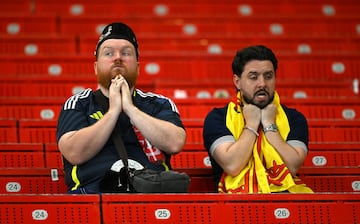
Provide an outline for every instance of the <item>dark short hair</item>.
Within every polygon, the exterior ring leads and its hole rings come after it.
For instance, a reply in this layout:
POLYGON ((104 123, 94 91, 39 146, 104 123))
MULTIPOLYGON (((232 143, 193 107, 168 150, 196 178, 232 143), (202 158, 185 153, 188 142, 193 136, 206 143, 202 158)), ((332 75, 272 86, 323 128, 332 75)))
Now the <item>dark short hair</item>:
POLYGON ((270 60, 272 63, 274 68, 275 74, 278 66, 278 62, 276 57, 272 50, 262 45, 258 45, 256 46, 250 46, 237 51, 232 63, 232 68, 233 74, 239 75, 240 77, 243 72, 245 66, 249 61, 256 60, 270 60))

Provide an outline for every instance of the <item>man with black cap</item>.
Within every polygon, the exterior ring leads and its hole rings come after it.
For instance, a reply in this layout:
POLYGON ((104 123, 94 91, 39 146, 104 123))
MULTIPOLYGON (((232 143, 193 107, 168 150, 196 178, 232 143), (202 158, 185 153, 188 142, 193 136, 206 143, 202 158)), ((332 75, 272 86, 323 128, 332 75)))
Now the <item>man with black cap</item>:
POLYGON ((145 93, 135 87, 139 72, 139 55, 137 38, 130 27, 123 23, 112 23, 105 27, 98 41, 95 51, 94 71, 99 83, 99 92, 109 100, 108 112, 104 110, 97 102, 95 98, 96 91, 87 89, 68 98, 64 104, 58 120, 57 137, 58 145, 63 157, 65 173, 65 180, 69 193, 96 193, 100 192, 99 184, 106 172, 118 164, 120 157, 110 137, 115 126, 119 127, 120 131, 129 159, 129 166, 133 168, 146 167, 155 170, 165 170, 170 169, 170 155, 180 152, 185 144, 186 134, 177 109, 174 103, 169 99, 153 93, 145 93))

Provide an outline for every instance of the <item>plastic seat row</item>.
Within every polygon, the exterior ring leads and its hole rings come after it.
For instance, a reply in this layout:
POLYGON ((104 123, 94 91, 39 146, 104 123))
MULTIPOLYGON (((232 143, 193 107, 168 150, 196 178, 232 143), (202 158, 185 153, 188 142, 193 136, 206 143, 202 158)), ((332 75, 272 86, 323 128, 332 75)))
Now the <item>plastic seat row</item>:
POLYGON ((24 168, 0 168, 0 183, 1 187, 0 193, 2 197, 5 194, 44 194, 62 194, 66 193, 66 187, 64 177, 64 173, 63 169, 51 168, 45 168, 28 167, 24 168))
POLYGON ((40 143, 0 143, 0 156, 1 160, 0 165, 1 168, 53 168, 62 169, 63 167, 62 157, 58 148, 55 143, 48 144, 40 143))
POLYGON ((194 223, 205 224, 226 222, 227 223, 327 223, 355 223, 360 219, 359 210, 360 204, 358 194, 354 193, 347 193, 339 194, 331 193, 319 194, 297 194, 291 195, 287 194, 249 195, 189 194, 181 195, 168 194, 154 195, 132 194, 74 195, 8 195, 0 198, 0 212, 7 215, 1 216, 0 223, 28 223, 43 222, 64 224, 65 223, 134 223, 138 224, 149 223, 194 223))
MULTIPOLYGON (((349 150, 342 149, 338 151, 330 151, 325 148, 326 144, 323 144, 322 150, 315 150, 311 149, 312 144, 310 144, 309 153, 302 167, 299 171, 300 175, 307 174, 321 174, 325 175, 330 174, 360 174, 360 146, 358 142, 355 146, 351 146, 349 150)), ((173 156, 171 163, 173 169, 211 169, 211 163, 207 152, 203 149, 200 151, 194 151, 184 150, 183 152, 173 156)), ((355 190, 360 190, 360 189, 353 189, 355 190)))
MULTIPOLYGON (((97 81, 91 81, 80 83, 72 82, 63 83, 59 82, 41 83, 37 83, 29 81, 29 82, 24 81, 19 83, 15 83, 6 82, 0 83, 0 96, 3 97, 59 97, 66 98, 83 90, 89 88, 96 90, 97 88, 97 81)), ((315 87, 304 87, 296 88, 289 86, 278 86, 277 90, 280 95, 285 98, 303 99, 312 98, 333 98, 337 99, 349 97, 359 97, 360 96, 359 92, 354 92, 351 85, 346 88, 336 88, 323 86, 315 87)), ((158 89, 151 91, 160 94, 161 94, 170 98, 187 98, 192 99, 196 98, 200 99, 207 98, 232 98, 235 94, 235 89, 232 85, 231 87, 219 88, 202 88, 200 87, 188 89, 175 88, 177 89, 169 88, 165 89, 165 88, 158 89)), ((141 84, 137 87, 140 88, 144 91, 149 89, 141 88, 141 84)))
MULTIPOLYGON (((146 18, 143 19, 139 18, 124 19, 123 21, 131 25, 134 30, 140 34, 151 34, 158 33, 163 36, 174 36, 172 35, 184 36, 205 37, 210 34, 214 33, 214 29, 219 34, 224 34, 228 36, 241 36, 244 32, 248 35, 257 35, 294 36, 299 36, 299 31, 303 37, 320 35, 350 37, 359 35, 359 24, 358 19, 349 17, 339 18, 303 18, 292 17, 288 18, 281 18, 274 16, 273 18, 263 17, 264 18, 254 17, 231 18, 219 17, 210 23, 208 21, 208 17, 204 17, 198 20, 192 19, 187 20, 175 18, 171 20, 165 20, 162 18, 150 20, 146 18)), ((76 34, 98 34, 109 21, 115 21, 119 20, 115 14, 113 17, 109 16, 100 17, 88 16, 77 17, 69 16, 62 16, 59 20, 58 27, 59 33, 76 34)))
MULTIPOLYGON (((359 168, 360 164, 360 146, 359 142, 355 143, 343 144, 347 145, 342 148, 331 149, 325 148, 329 145, 326 143, 320 143, 321 149, 314 149, 314 144, 309 143, 309 153, 303 165, 304 169, 319 168, 332 168, 337 167, 339 170, 333 172, 341 172, 340 170, 341 169, 353 167, 354 168, 359 168)), ((199 149, 186 148, 180 153, 172 157, 172 167, 177 169, 196 168, 207 168, 211 167, 211 163, 209 159, 207 152, 202 145, 199 149)), ((326 171, 328 169, 319 170, 318 172, 326 171)), ((358 169, 358 171, 354 170, 354 172, 360 172, 358 169)))
MULTIPOLYGON (((348 86, 347 88, 336 88, 324 86, 314 87, 297 87, 299 88, 288 86, 277 86, 276 90, 282 97, 298 99, 299 98, 305 99, 308 98, 337 98, 356 97, 360 96, 359 92, 358 87, 352 89, 352 86, 348 86)), ((198 98, 196 99, 213 98, 232 98, 235 94, 235 90, 234 85, 230 87, 219 87, 205 88, 201 87, 187 88, 183 88, 179 87, 174 89, 175 88, 159 88, 153 91, 159 94, 167 96, 171 98, 187 98, 191 99, 198 98)))
MULTIPOLYGON (((192 91, 204 89, 205 90, 209 89, 209 91, 222 88, 227 89, 234 88, 234 85, 231 79, 206 79, 202 80, 198 79, 194 80, 188 79, 177 80, 165 79, 155 79, 150 82, 140 78, 136 84, 141 88, 147 88, 152 91, 160 91, 163 89, 166 91, 180 89, 192 91)), ((24 74, 17 76, 11 76, 5 73, 0 75, 0 83, 7 87, 3 84, 17 84, 21 83, 30 84, 58 83, 62 84, 85 85, 94 85, 97 81, 96 76, 91 74, 87 76, 53 75, 48 76, 31 74, 24 74)), ((293 88, 330 88, 339 89, 343 88, 348 89, 354 89, 358 87, 359 80, 355 78, 356 79, 329 80, 325 79, 311 80, 303 80, 301 83, 291 78, 283 78, 276 81, 276 87, 282 88, 286 87, 293 88)))
MULTIPOLYGON (((234 54, 235 51, 249 45, 253 45, 260 44, 268 46, 276 52, 284 52, 296 54, 325 54, 338 55, 358 53, 360 49, 359 38, 355 37, 346 38, 340 37, 325 38, 313 37, 307 39, 296 37, 290 38, 270 36, 260 38, 255 35, 247 37, 240 36, 238 37, 211 37, 211 35, 201 39, 192 37, 185 38, 173 37, 149 37, 145 35, 140 35, 139 40, 142 55, 146 55, 147 53, 155 50, 158 52, 189 52, 199 52, 209 54, 220 54, 228 53, 234 54)), ((94 52, 97 41, 99 35, 91 35, 86 36, 82 35, 50 34, 47 35, 41 34, 27 36, 7 35, 2 36, 0 43, 0 55, 25 55, 29 56, 38 55, 86 55, 90 56, 94 52)))
MULTIPOLYGON (((310 121, 316 119, 320 120, 337 121, 350 121, 359 120, 360 116, 360 106, 356 105, 341 105, 321 104, 320 101, 318 105, 303 105, 302 106, 300 102, 299 105, 288 103, 287 106, 296 108, 299 111, 303 113, 306 118, 310 121)), ((213 104, 207 105, 178 105, 178 109, 182 118, 182 119, 197 120, 203 120, 210 111, 215 107, 222 107, 226 105, 225 101, 223 104, 219 104, 217 105, 213 104)))
POLYGON ((33 106, 13 105, 1 105, 0 108, 0 119, 39 119, 48 120, 57 119, 59 115, 61 109, 61 105, 37 105, 33 106))
MULTIPOLYGON (((32 168, 63 168, 62 157, 56 143, 0 143, 0 156, 2 159, 0 166, 4 168, 9 167, 23 168, 27 167, 32 168)), ((343 142, 339 141, 335 147, 333 142, 333 148, 328 149, 329 145, 328 142, 310 142, 309 147, 309 154, 303 166, 306 167, 331 167, 345 168, 349 166, 358 167, 360 166, 360 142, 343 142), (346 145, 341 147, 340 144, 346 145)), ((183 152, 172 157, 172 164, 173 168, 181 169, 188 168, 208 168, 212 166, 203 145, 198 143, 190 143, 185 145, 183 152)))
MULTIPOLYGON (((244 35, 255 35, 266 36, 270 35, 277 36, 284 36, 299 37, 299 31, 303 37, 322 36, 357 37, 360 31, 358 17, 349 17, 351 16, 337 18, 331 17, 280 17, 277 15, 270 17, 236 17, 232 18, 224 17, 218 17, 210 23, 208 21, 209 16, 189 19, 183 18, 173 18, 169 19, 156 17, 155 18, 143 17, 124 17, 121 21, 128 23, 135 30, 138 35, 154 35, 155 32, 160 36, 170 37, 175 36, 205 37, 214 33, 214 29, 218 35, 224 34, 231 37, 240 37, 244 35)), ((1 16, 0 29, 0 34, 10 34, 14 35, 27 34, 39 34, 43 33, 81 35, 97 35, 101 32, 105 25, 111 22, 120 20, 117 15, 98 16, 58 16, 49 14, 35 15, 14 15, 10 14, 1 16)), ((108 10, 111 7, 105 6, 108 10)), ((135 12, 131 11, 132 15, 135 12)))
MULTIPOLYGON (((310 125, 316 125, 313 123, 317 120, 321 121, 334 122, 334 125, 342 121, 356 121, 360 119, 360 107, 357 105, 333 105, 319 101, 319 105, 302 105, 299 102, 299 105, 288 103, 287 106, 296 108, 299 111, 303 113, 310 123, 310 125)), ((58 103, 54 102, 48 105, 23 105, 19 104, 9 105, 4 104, 0 106, 0 119, 12 119, 19 120, 28 119, 51 120, 55 120, 58 118, 62 104, 66 99, 62 99, 63 101, 58 103)), ((220 107, 224 106, 228 103, 225 100, 217 104, 201 105, 185 105, 179 104, 177 105, 180 115, 184 122, 188 122, 194 120, 196 126, 202 125, 202 121, 211 110, 215 107, 220 107)), ((16 123, 14 121, 10 124, 16 123)), ((354 126, 357 123, 353 123, 354 126)))
MULTIPOLYGON (((4 135, 2 136, 1 142, 16 143, 56 143, 56 130, 57 120, 15 120, 7 119, 5 120, 0 120, 1 131, 4 135)), ((321 124, 317 123, 309 128, 309 134, 310 142, 341 142, 345 144, 348 143, 360 142, 360 130, 357 126, 359 120, 357 119, 356 121, 342 122, 337 126, 333 119, 321 124), (354 124, 350 123, 357 122, 354 124)), ((186 126, 187 136, 187 144, 202 144, 202 126, 186 126)), ((202 123, 198 122, 196 123, 200 124, 202 123)))
MULTIPOLYGON (((36 55, 60 55, 65 56, 71 54, 77 54, 78 49, 77 42, 77 37, 73 35, 66 35, 48 34, 41 33, 34 35, 3 35, 1 36, 0 47, 0 55, 25 55, 29 56, 36 55)), ((91 52, 87 52, 88 54, 91 52)))
MULTIPOLYGON (((313 127, 309 128, 309 141, 312 143, 318 142, 327 143, 327 142, 331 143, 335 143, 340 142, 344 144, 360 142, 360 129, 357 127, 343 127, 313 127)), ((203 145, 202 132, 202 128, 187 128, 187 144, 198 144, 203 145)))
MULTIPOLYGON (((282 98, 306 99, 311 98, 350 98, 359 96, 359 79, 357 78, 350 80, 309 80, 303 80, 300 82, 283 77, 282 79, 278 79, 276 83, 276 89, 282 98)), ((154 92, 167 96, 173 99, 206 99, 211 98, 215 99, 224 98, 232 98, 235 93, 235 87, 231 80, 232 79, 220 80, 209 79, 203 80, 184 80, 176 81, 157 79, 154 84, 154 92)))
POLYGON ((1 83, 0 86, 5 88, 1 88, 1 96, 4 97, 50 97, 48 98, 55 97, 59 97, 66 98, 83 90, 87 88, 91 88, 96 90, 97 86, 97 81, 91 82, 78 84, 74 83, 59 83, 55 82, 51 83, 33 83, 29 82, 11 83, 1 83))
MULTIPOLYGON (((67 190, 64 185, 64 176, 62 165, 61 157, 56 144, 52 143, 48 144, 37 143, 25 144, 0 144, 2 162, 4 163, 0 165, 0 177, 1 189, 0 193, 63 193, 67 190)), ((311 143, 309 155, 299 173, 303 180, 318 192, 348 192, 359 191, 360 181, 359 171, 360 151, 360 142, 343 144, 339 142, 330 144, 326 143, 311 143)), ((185 148, 183 152, 173 157, 171 162, 173 169, 185 172, 191 176, 192 180, 190 192, 213 192, 213 181, 211 177, 211 165, 208 157, 203 148, 196 151, 193 149, 185 148)))
MULTIPOLYGON (((98 86, 96 75, 92 74, 88 74, 88 77, 79 77, 75 76, 71 77, 56 76, 42 77, 41 76, 37 77, 30 76, 18 77, 0 77, 0 97, 25 98, 31 97, 32 98, 61 98, 65 100, 66 98, 83 90, 89 88, 96 90, 98 86)), ((154 89, 150 84, 140 80, 139 81, 136 86, 144 91, 150 91, 154 89)))
MULTIPOLYGON (((46 167, 50 168, 53 167, 58 168, 62 167, 62 159, 56 144, 56 121, 48 121, 49 126, 45 127, 32 122, 26 122, 30 127, 24 127, 19 129, 19 139, 12 141, 8 138, 2 139, 0 146, 1 162, 0 167, 35 167, 39 168, 46 167)), ((307 166, 344 166, 348 165, 356 166, 360 165, 359 153, 360 148, 359 129, 348 124, 348 126, 328 126, 310 127, 310 142, 309 146, 310 150, 309 159, 305 164, 307 166)), ((176 168, 199 168, 210 167, 211 165, 204 149, 202 137, 202 128, 187 127, 188 138, 184 149, 184 153, 174 156, 173 165, 176 168)), ((7 129, 1 128, 5 132, 9 132, 7 129)))
MULTIPOLYGON (((20 223, 48 223, 59 224, 82 223, 97 224, 101 222, 100 213, 100 202, 99 195, 88 195, 84 196, 68 195, 54 195, 50 194, 44 195, 37 195, 33 194, 27 195, 20 194, 18 195, 1 195, 0 200, 0 222, 5 224, 20 223)), ((43 186, 50 186, 49 183, 43 183, 43 186)))
MULTIPOLYGON (((320 204, 313 203, 307 204, 309 202, 305 199, 310 197, 306 195, 302 195, 306 202, 300 200, 300 197, 296 199, 300 195, 293 197, 286 195, 281 195, 278 198, 273 195, 266 196, 256 195, 238 195, 240 196, 209 195, 196 194, 187 196, 176 195, 172 196, 172 201, 170 204, 164 195, 159 197, 149 196, 133 195, 128 198, 117 196, 106 196, 102 197, 104 205, 103 210, 107 212, 103 215, 112 221, 127 222, 127 217, 131 217, 134 223, 142 223, 143 218, 146 217, 147 221, 154 223, 216 223, 283 223, 287 222, 300 223, 312 223, 321 222, 317 214, 323 214, 326 218, 326 222, 336 222, 336 216, 332 212, 336 213, 344 209, 353 209, 348 211, 342 214, 349 216, 346 221, 352 222, 353 219, 357 219, 358 214, 353 213, 358 210, 357 202, 345 203, 336 208, 337 203, 316 201, 320 204), (291 204, 281 201, 291 199, 291 204), (134 211, 138 211, 138 215, 134 215, 134 211), (128 203, 129 200, 137 203, 128 203), (268 205, 266 201, 272 201, 268 205)), ((329 198, 331 201, 331 194, 329 198)))
MULTIPOLYGON (((358 192, 360 184, 360 177, 358 173, 358 165, 357 167, 347 168, 343 168, 333 167, 329 168, 309 167, 301 168, 299 172, 299 176, 301 180, 305 183, 315 192, 358 192)), ((207 168, 177 168, 176 170, 190 174, 191 178, 190 192, 201 192, 203 193, 216 192, 216 187, 214 181, 212 177, 212 171, 208 166, 207 168)))
MULTIPOLYGON (((0 168, 0 194, 62 194, 66 192, 66 188, 64 180, 64 172, 62 168, 35 168, 28 167, 24 168, 0 168)), ((323 168, 319 167, 305 167, 300 169, 299 176, 308 186, 312 188, 314 192, 358 192, 360 189, 360 175, 359 175, 358 167, 327 167, 323 168)), ((191 178, 189 193, 215 193, 215 186, 211 174, 211 168, 190 167, 182 168, 177 168, 173 168, 181 172, 186 172, 191 178)))
MULTIPOLYGON (((333 143, 327 142, 322 143, 309 143, 310 150, 309 155, 303 165, 300 169, 298 175, 304 182, 316 192, 357 192, 360 190, 359 163, 358 159, 359 153, 359 143, 343 143, 337 142, 333 143)), ((172 159, 172 163, 176 170, 188 173, 192 178, 192 184, 191 188, 196 192, 215 192, 215 186, 212 177, 211 164, 208 156, 204 149, 197 145, 197 149, 189 148, 182 153, 175 155, 172 159)))
MULTIPOLYGON (((191 80, 182 79, 184 80, 178 80, 158 79, 154 84, 155 90, 165 88, 163 89, 172 88, 174 89, 179 88, 189 89, 194 88, 224 88, 235 87, 231 79, 217 79, 191 80)), ((276 83, 276 87, 285 87, 302 88, 309 87, 307 88, 319 87, 348 88, 352 86, 358 85, 356 78, 352 80, 348 79, 339 80, 323 79, 316 79, 318 80, 310 79, 305 79, 300 82, 295 82, 293 78, 282 77, 281 79, 277 79, 276 83)), ((284 56, 280 56, 282 59, 291 58, 290 55, 284 56)), ((306 57, 299 57, 299 59, 306 59, 306 57)), ((70 82, 71 78, 65 78, 70 82)), ((315 60, 320 55, 318 55, 313 59, 315 60)), ((210 59, 214 57, 209 57, 210 59)), ((6 77, 2 79, 7 79, 6 77)))
MULTIPOLYGON (((349 97, 336 99, 327 97, 321 98, 297 98, 297 99, 285 97, 281 99, 281 102, 289 106, 295 107, 300 106, 309 106, 323 105, 342 106, 346 106, 351 108, 359 104, 359 97, 349 97)), ((21 105, 26 107, 30 106, 61 106, 64 102, 65 99, 61 97, 4 97, 0 97, 0 105, 7 106, 21 105)), ((178 98, 174 98, 175 103, 179 108, 186 107, 185 111, 190 107, 205 106, 207 107, 206 111, 210 110, 216 106, 223 106, 228 103, 229 99, 223 98, 188 98, 182 99, 178 98)))
MULTIPOLYGON (((355 97, 333 98, 326 97, 312 98, 298 98, 294 99, 292 96, 291 98, 283 97, 280 102, 291 107, 303 106, 307 106, 309 107, 322 105, 327 106, 346 106, 351 108, 353 106, 359 105, 359 98, 355 97)), ((229 99, 219 98, 187 98, 183 99, 177 98, 173 98, 174 101, 178 107, 187 106, 185 107, 194 106, 207 106, 210 110, 212 107, 225 106, 229 101, 229 99)), ((32 103, 28 100, 24 99, 20 99, 17 102, 23 103, 27 105, 34 105, 38 104, 43 101, 39 99, 35 99, 32 103)), ((9 105, 11 104, 11 101, 4 98, 0 98, 0 102, 9 105)), ((45 99, 44 102, 46 104, 48 103, 45 99)))
MULTIPOLYGON (((24 168, 0 168, 0 194, 61 194, 66 193, 66 188, 64 180, 64 172, 62 168, 35 168, 28 167, 24 168)), ((358 192, 360 189, 360 177, 358 167, 343 168, 339 167, 322 168, 316 167, 305 167, 300 169, 299 176, 302 180, 312 188, 314 192, 358 192)), ((184 168, 174 168, 174 170, 187 173, 191 179, 189 193, 211 193, 215 192, 215 187, 211 172, 211 168, 189 167, 184 168)))
MULTIPOLYGON (((166 4, 174 5, 193 4, 198 5, 196 4, 201 4, 205 6, 209 4, 211 5, 214 4, 219 4, 221 5, 225 3, 231 4, 235 4, 239 2, 236 0, 227 0, 223 2, 219 2, 215 0, 184 0, 180 2, 171 2, 166 4)), ((356 3, 358 2, 355 0, 345 0, 341 1, 337 0, 320 0, 315 3, 321 3, 325 4, 326 3, 338 5, 344 5, 356 3)), ((122 4, 131 4, 129 5, 136 4, 155 4, 160 2, 162 1, 156 0, 140 0, 136 2, 125 2, 122 4)), ((269 4, 273 2, 270 0, 245 0, 244 3, 249 4, 247 3, 262 4, 269 4)), ((90 2, 86 0, 64 0, 64 3, 74 3, 87 4, 88 2, 90 5, 93 1, 90 2)), ((38 4, 55 3, 59 3, 55 0, 30 0, 35 2, 38 4)), ((280 0, 278 4, 288 4, 290 3, 286 0, 280 0)), ((310 4, 314 2, 310 0, 303 0, 303 4, 310 4)), ((116 3, 121 4, 116 0, 108 0, 109 3, 116 3)), ((15 2, 28 2, 29 0, 15 0, 15 2)))
MULTIPOLYGON (((63 176, 61 156, 55 144, 46 144, 46 156, 42 155, 42 144, 2 144, 2 158, 5 163, 1 169, 1 178, 3 193, 61 193, 65 191, 65 186, 63 186, 63 176), (48 168, 44 168, 42 163, 44 158, 48 168)), ((333 152, 322 151, 312 152, 309 160, 307 160, 309 164, 305 165, 306 170, 299 172, 308 179, 319 183, 328 181, 328 175, 332 175, 337 178, 330 184, 315 185, 318 191, 359 191, 358 184, 359 180, 357 164, 359 160, 359 145, 349 145, 353 151, 333 152), (345 166, 353 164, 353 168, 345 166), (335 182, 341 185, 336 185, 335 182)), ((191 175, 194 180, 191 187, 191 192, 211 192, 211 185, 212 179, 202 180, 206 182, 198 182, 203 172, 211 174, 208 163, 208 159, 204 151, 196 153, 197 152, 183 151, 185 152, 175 156, 172 160, 173 168, 183 170, 191 175)))
MULTIPOLYGON (((261 44, 269 47, 278 53, 284 52, 299 55, 305 54, 306 55, 317 54, 340 55, 358 53, 360 49, 360 45, 357 37, 345 38, 341 38, 339 37, 331 39, 327 38, 308 38, 305 40, 302 38, 296 38, 269 36, 260 38, 255 35, 249 35, 249 37, 238 36, 226 37, 214 37, 210 34, 205 37, 196 39, 192 37, 185 38, 169 37, 163 38, 155 37, 147 38, 144 34, 144 38, 138 36, 141 51, 144 56, 148 52, 156 50, 158 52, 180 52, 187 53, 190 55, 195 52, 200 52, 204 54, 214 54, 218 55, 225 54, 234 54, 236 50, 243 48, 250 45, 256 45, 261 44)), ((87 54, 94 51, 94 44, 97 37, 88 37, 88 38, 80 36, 79 47, 80 54, 87 54)))
POLYGON ((326 16, 332 16, 357 15, 356 10, 358 6, 355 1, 350 1, 340 4, 337 2, 318 2, 314 3, 306 2, 296 6, 287 2, 282 2, 275 7, 269 2, 260 1, 256 2, 249 1, 240 3, 232 1, 218 2, 174 2, 164 3, 160 1, 128 3, 113 1, 108 1, 108 8, 99 2, 71 1, 66 1, 61 4, 55 1, 43 1, 41 0, 27 1, 23 1, 7 2, 0 12, 3 13, 16 12, 40 14, 46 12, 59 15, 69 15, 74 16, 99 14, 104 15, 108 14, 112 15, 116 14, 117 10, 124 10, 124 15, 128 17, 135 15, 167 17, 165 16, 179 16, 184 17, 209 16, 215 13, 219 16, 243 16, 262 15, 266 14, 275 15, 293 16, 298 14, 301 15, 315 15, 319 17, 326 16), (18 8, 14 6, 21 3, 22 7, 18 8), (191 11, 197 11, 197 14, 192 14, 188 12, 191 11), (269 8, 274 9, 269 13, 269 8), (133 11, 133 14, 128 13, 133 11))
POLYGON ((0 34, 5 35, 3 34, 18 35, 39 34, 46 33, 48 36, 50 32, 54 34, 58 33, 57 23, 57 19, 55 16, 51 15, 24 16, 11 14, 0 15, 1 20, 0 21, 0 34))
MULTIPOLYGON (((226 77, 231 77, 232 73, 231 68, 232 55, 223 56, 215 55, 200 56, 195 54, 190 58, 186 55, 166 54, 162 55, 154 54, 149 54, 140 57, 140 71, 142 75, 139 80, 146 82, 150 82, 159 79, 176 81, 179 80, 222 80, 226 77)), ((311 81, 328 80, 352 80, 359 77, 360 69, 358 65, 359 56, 351 55, 341 57, 320 55, 316 56, 306 56, 278 55, 281 65, 278 69, 278 75, 279 79, 292 80, 307 80, 311 81)), ((16 57, 1 57, 0 66, 4 68, 0 74, 3 77, 28 77, 32 76, 39 77, 70 77, 76 75, 78 77, 92 77, 93 71, 92 64, 96 58, 82 56, 54 57, 47 57, 35 56, 31 57, 21 56, 16 57)))
POLYGON ((0 142, 18 142, 18 133, 17 120, 15 119, 0 119, 0 142))
MULTIPOLYGON (((360 177, 359 175, 347 174, 302 174, 298 176, 305 183, 315 192, 328 192, 359 192, 359 183, 360 177)), ((211 169, 179 169, 179 171, 191 173, 191 181, 190 192, 196 192, 203 193, 216 192, 216 187, 213 179, 211 176, 211 169)), ((321 172, 327 172, 322 170, 321 172)), ((346 171, 345 169, 341 171, 346 171)), ((356 169, 351 169, 354 171, 356 169)))

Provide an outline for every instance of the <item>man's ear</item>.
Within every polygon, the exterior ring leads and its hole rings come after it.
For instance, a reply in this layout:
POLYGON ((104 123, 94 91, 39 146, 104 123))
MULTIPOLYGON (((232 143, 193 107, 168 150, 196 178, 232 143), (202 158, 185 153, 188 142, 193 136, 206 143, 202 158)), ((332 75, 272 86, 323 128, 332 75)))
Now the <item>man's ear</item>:
POLYGON ((233 82, 235 86, 235 87, 237 90, 241 90, 241 88, 240 77, 238 75, 234 74, 233 75, 233 82))
POLYGON ((137 62, 137 78, 140 74, 140 64, 141 63, 137 62))
POLYGON ((97 61, 95 61, 94 64, 94 73, 97 77, 97 61))

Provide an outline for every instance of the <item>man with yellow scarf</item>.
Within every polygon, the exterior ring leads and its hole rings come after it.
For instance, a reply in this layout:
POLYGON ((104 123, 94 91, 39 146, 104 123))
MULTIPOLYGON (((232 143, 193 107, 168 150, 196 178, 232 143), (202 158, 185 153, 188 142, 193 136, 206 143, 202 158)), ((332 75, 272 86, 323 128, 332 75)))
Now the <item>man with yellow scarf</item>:
POLYGON ((276 73, 278 64, 277 59, 272 50, 264 46, 260 45, 245 48, 237 52, 232 62, 233 80, 237 93, 234 102, 229 102, 225 107, 212 109, 206 117, 203 131, 204 145, 208 152, 211 160, 216 187, 218 192, 235 194, 244 193, 268 193, 279 192, 302 193, 310 193, 314 192, 295 176, 306 157, 308 149, 308 126, 306 118, 299 112, 280 103, 280 99, 275 89, 276 73))

